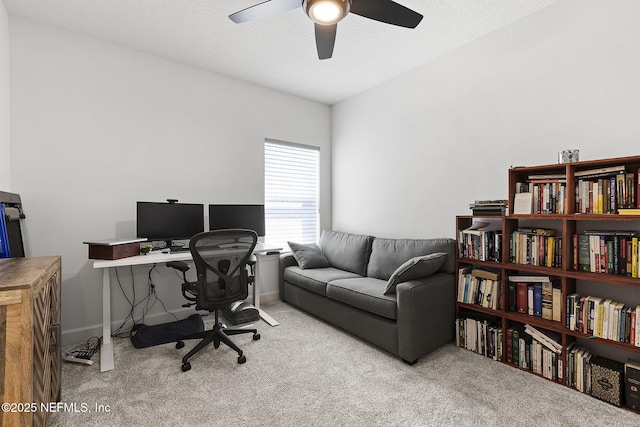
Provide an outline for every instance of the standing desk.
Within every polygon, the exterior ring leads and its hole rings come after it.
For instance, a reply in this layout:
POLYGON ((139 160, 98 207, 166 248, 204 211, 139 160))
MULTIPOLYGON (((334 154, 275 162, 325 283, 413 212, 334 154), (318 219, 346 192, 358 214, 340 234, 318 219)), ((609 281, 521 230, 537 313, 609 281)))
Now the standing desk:
MULTIPOLYGON (((100 365, 101 372, 103 372, 114 369, 114 365, 113 346, 111 334, 111 272, 117 267, 139 265, 145 265, 175 261, 183 261, 192 260, 191 252, 187 251, 182 252, 172 253, 153 252, 146 255, 141 255, 113 260, 94 260, 93 269, 103 269, 103 314, 102 318, 103 324, 100 365)), ((258 290, 260 280, 258 280, 260 267, 260 256, 258 256, 258 261, 256 264, 256 279, 253 286, 253 305, 259 310, 260 316, 272 326, 278 325, 278 323, 260 308, 260 294, 258 290)), ((279 252, 283 248, 259 242, 258 242, 253 252, 255 254, 263 254, 267 252, 279 252)), ((229 253, 229 250, 221 249, 220 254, 221 256, 229 253)))

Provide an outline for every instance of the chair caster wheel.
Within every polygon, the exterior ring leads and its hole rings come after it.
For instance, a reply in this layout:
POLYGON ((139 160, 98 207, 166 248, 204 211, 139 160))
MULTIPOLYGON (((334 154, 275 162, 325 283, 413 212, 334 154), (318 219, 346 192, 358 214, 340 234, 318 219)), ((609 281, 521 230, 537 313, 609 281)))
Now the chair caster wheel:
POLYGON ((255 333, 253 336, 253 340, 259 340, 261 337, 259 333, 255 333))
POLYGON ((191 368, 191 366, 189 362, 184 362, 186 363, 183 363, 181 368, 182 372, 186 372, 190 370, 191 368))
POLYGON ((178 341, 175 346, 176 349, 180 349, 184 347, 185 345, 186 344, 182 341, 178 341))
POLYGON ((244 364, 246 362, 246 358, 243 354, 242 356, 239 356, 237 360, 238 362, 238 364, 244 364))

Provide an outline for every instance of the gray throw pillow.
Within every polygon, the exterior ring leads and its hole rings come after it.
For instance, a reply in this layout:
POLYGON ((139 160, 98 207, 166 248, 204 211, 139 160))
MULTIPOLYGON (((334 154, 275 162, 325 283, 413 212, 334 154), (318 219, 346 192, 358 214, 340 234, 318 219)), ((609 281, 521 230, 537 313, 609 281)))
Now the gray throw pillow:
POLYGON ((308 269, 329 267, 330 265, 320 248, 315 244, 302 244, 291 242, 287 242, 292 251, 292 253, 300 268, 304 269, 308 269))
POLYGON ((394 294, 396 289, 396 284, 429 276, 438 271, 445 261, 447 254, 439 252, 427 255, 411 258, 399 267, 396 270, 389 279, 384 293, 385 295, 394 294))

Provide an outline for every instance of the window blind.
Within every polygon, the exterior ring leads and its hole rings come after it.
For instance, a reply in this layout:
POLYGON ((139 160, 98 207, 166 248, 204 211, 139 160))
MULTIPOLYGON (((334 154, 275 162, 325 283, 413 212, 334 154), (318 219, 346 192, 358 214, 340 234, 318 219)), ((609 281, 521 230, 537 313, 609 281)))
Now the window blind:
POLYGON ((264 146, 265 170, 265 220, 266 232, 265 241, 281 246, 287 250, 289 241, 300 243, 316 243, 318 238, 319 218, 319 148, 270 140, 266 140, 264 146))

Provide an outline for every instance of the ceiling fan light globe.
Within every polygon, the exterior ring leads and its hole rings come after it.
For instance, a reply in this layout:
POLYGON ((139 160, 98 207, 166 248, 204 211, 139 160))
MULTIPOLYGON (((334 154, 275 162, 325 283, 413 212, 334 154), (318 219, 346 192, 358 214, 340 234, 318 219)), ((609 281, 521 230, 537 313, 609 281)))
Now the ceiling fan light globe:
POLYGON ((316 23, 322 25, 332 25, 338 22, 346 16, 350 8, 350 0, 304 0, 303 5, 306 14, 316 23))

